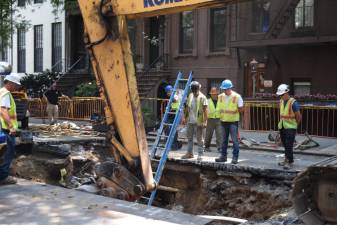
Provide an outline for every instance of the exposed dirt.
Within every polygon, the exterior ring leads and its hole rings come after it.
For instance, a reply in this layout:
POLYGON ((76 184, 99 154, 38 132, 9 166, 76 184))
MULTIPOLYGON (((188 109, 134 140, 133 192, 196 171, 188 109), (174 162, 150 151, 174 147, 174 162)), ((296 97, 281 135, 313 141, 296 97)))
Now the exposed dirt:
MULTIPOLYGON (((164 175, 161 181, 163 185, 176 188, 180 190, 178 193, 158 192, 157 205, 166 207, 171 209, 193 214, 235 217, 252 221, 264 221, 287 210, 291 205, 289 198, 290 186, 279 180, 271 180, 254 177, 249 173, 235 172, 228 173, 227 171, 203 170, 195 166, 187 166, 175 164, 165 168, 173 168, 175 169, 165 170, 164 175)), ((87 145, 76 145, 62 146, 70 149, 71 155, 66 158, 52 157, 48 155, 40 153, 26 156, 21 156, 15 161, 14 166, 17 174, 22 177, 46 182, 52 184, 59 184, 60 177, 60 170, 64 168, 73 175, 81 179, 81 175, 89 173, 95 163, 107 159, 110 155, 104 146, 91 144, 87 145)), ((289 219, 276 217, 269 222, 263 223, 255 223, 257 225, 296 225, 300 223, 289 223, 295 220, 291 216, 289 219)), ((217 222, 213 224, 227 224, 225 223, 217 222)), ((244 225, 250 225, 254 223, 248 223, 244 225)))
MULTIPOLYGON (((107 152, 106 147, 100 144, 93 143, 85 145, 77 144, 66 144, 60 145, 61 150, 67 149, 72 153, 67 157, 62 157, 44 152, 34 151, 42 146, 34 146, 32 155, 19 155, 12 164, 12 172, 18 176, 27 179, 31 179, 42 182, 59 185, 59 182, 61 178, 60 170, 65 169, 69 175, 75 175, 80 177, 86 173, 91 173, 92 170, 95 163, 105 159, 110 156, 107 152)), ((48 145, 42 147, 49 149, 48 145)))
MULTIPOLYGON (((200 174, 196 173, 167 172, 163 180, 165 185, 178 188, 183 191, 177 193, 174 200, 170 199, 171 203, 168 207, 172 209, 194 214, 199 214, 234 217, 245 219, 252 221, 261 221, 266 220, 283 210, 292 206, 289 198, 290 186, 269 180, 265 180, 261 178, 250 177, 246 174, 237 174, 237 176, 223 176, 223 173, 216 173, 216 171, 207 171, 200 174)), ((167 194, 162 193, 160 198, 167 201, 167 194)))

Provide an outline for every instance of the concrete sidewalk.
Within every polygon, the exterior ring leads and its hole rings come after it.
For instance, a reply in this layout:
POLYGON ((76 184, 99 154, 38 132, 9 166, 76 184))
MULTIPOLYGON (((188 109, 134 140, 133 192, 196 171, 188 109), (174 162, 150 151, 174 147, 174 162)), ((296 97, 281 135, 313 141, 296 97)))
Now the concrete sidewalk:
POLYGON ((105 224, 122 225, 129 225, 133 224, 142 225, 168 225, 172 224, 202 225, 211 222, 211 220, 175 211, 153 207, 149 207, 139 204, 82 192, 74 190, 23 180, 19 180, 18 185, 0 186, 0 225, 45 225, 49 224, 62 225, 101 225, 105 224))
MULTIPOLYGON (((268 143, 268 136, 270 132, 262 131, 252 131, 240 130, 240 137, 249 140, 253 139, 257 142, 263 145, 253 145, 252 147, 248 147, 243 145, 240 146, 241 149, 266 151, 282 153, 284 152, 284 148, 276 145, 275 143, 268 143)), ((299 150, 295 149, 293 153, 312 155, 317 155, 332 156, 337 155, 337 138, 321 137, 311 136, 314 141, 318 142, 320 146, 304 150, 299 150)), ((156 132, 150 132, 148 136, 149 143, 155 140, 156 132)), ((216 151, 215 133, 211 143, 211 149, 216 151)), ((303 135, 296 135, 296 141, 299 142, 303 141, 306 137, 303 135)), ((179 133, 179 139, 185 144, 188 142, 185 136, 179 133)), ((231 146, 231 142, 229 145, 231 146)))

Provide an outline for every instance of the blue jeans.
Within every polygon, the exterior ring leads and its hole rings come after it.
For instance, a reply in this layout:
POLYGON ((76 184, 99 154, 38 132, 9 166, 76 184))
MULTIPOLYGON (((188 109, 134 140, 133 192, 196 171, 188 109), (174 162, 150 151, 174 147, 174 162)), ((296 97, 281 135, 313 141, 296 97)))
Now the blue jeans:
POLYGON ((0 160, 0 180, 6 179, 8 177, 11 163, 15 156, 15 137, 11 135, 7 134, 6 135, 6 140, 7 144, 6 149, 2 157, 2 160, 0 160))
POLYGON ((230 133, 233 143, 233 159, 234 159, 238 160, 239 156, 239 150, 238 131, 238 122, 221 122, 221 123, 223 127, 224 134, 224 138, 222 148, 222 153, 221 153, 223 157, 227 158, 227 151, 229 139, 229 135, 230 133))

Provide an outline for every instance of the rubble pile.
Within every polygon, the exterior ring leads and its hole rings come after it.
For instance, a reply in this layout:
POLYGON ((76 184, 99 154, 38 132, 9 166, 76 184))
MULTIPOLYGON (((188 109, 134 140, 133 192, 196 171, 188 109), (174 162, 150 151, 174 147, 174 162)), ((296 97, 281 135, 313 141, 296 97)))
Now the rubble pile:
POLYGON ((291 206, 291 202, 288 198, 288 195, 290 188, 286 186, 269 184, 262 180, 258 181, 251 180, 251 179, 244 183, 232 178, 221 178, 214 181, 204 178, 205 187, 207 188, 208 196, 208 200, 206 203, 204 212, 211 212, 217 214, 253 220, 264 220, 275 214, 277 211, 291 206))
POLYGON ((97 136, 102 135, 100 132, 94 131, 91 125, 78 125, 72 122, 70 122, 64 121, 66 122, 59 123, 53 124, 55 125, 50 125, 42 124, 31 126, 30 129, 33 133, 37 133, 40 135, 54 136, 58 136, 67 135, 67 136, 72 135, 84 135, 97 136))

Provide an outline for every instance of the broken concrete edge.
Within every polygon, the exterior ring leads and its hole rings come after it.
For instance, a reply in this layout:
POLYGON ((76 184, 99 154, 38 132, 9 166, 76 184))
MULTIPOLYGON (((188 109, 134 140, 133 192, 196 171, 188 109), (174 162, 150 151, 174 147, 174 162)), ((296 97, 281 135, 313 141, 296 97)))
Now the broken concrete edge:
POLYGON ((216 221, 220 221, 229 223, 234 224, 239 224, 248 222, 248 220, 231 217, 219 216, 202 215, 197 215, 198 217, 210 219, 216 221))
POLYGON ((78 138, 74 137, 75 138, 70 137, 67 139, 60 138, 59 140, 56 140, 58 138, 52 137, 54 138, 34 138, 34 143, 37 144, 45 144, 45 145, 49 144, 56 145, 61 144, 86 143, 102 143, 102 144, 106 143, 106 138, 104 137, 82 137, 78 138), (53 139, 55 139, 54 140, 50 140, 53 139))
POLYGON ((226 171, 226 176, 241 176, 245 178, 251 174, 252 176, 264 178, 269 178, 273 179, 291 181, 297 176, 300 171, 291 170, 287 171, 282 169, 275 169, 259 168, 247 166, 227 164, 228 163, 222 163, 202 161, 192 160, 188 160, 169 158, 167 162, 178 163, 181 165, 193 166, 197 166, 202 169, 210 169, 215 170, 226 171))
MULTIPOLYGON (((310 152, 307 150, 298 150, 294 149, 293 151, 295 155, 300 155, 319 156, 323 156, 328 157, 333 156, 336 154, 330 153, 314 152, 310 152)), ((240 149, 249 150, 253 150, 265 152, 284 153, 284 150, 282 149, 270 149, 262 147, 248 147, 244 145, 240 144, 240 149)), ((179 141, 181 141, 186 144, 187 144, 187 140, 179 138, 179 141)), ((216 147, 216 145, 215 143, 211 143, 211 147, 216 147)), ((229 143, 228 147, 232 147, 232 143, 229 143)), ((194 144, 197 145, 197 143, 198 142, 194 141, 194 144)), ((152 137, 148 137, 148 141, 150 138, 150 141, 152 137)), ((327 147, 326 149, 328 149, 327 147)))

